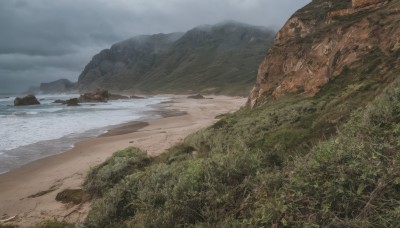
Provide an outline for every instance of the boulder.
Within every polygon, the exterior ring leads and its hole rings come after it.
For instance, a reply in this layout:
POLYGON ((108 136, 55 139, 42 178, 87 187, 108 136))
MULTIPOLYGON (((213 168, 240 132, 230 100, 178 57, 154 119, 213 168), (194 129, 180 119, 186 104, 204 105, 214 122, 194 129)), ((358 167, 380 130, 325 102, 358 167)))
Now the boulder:
POLYGON ((79 101, 80 102, 107 102, 109 99, 109 94, 108 90, 102 89, 96 89, 96 91, 92 92, 85 93, 80 96, 79 101))
POLYGON ((134 95, 130 96, 131 99, 145 99, 145 97, 138 96, 134 95))
POLYGON ((65 104, 66 101, 64 100, 56 100, 52 103, 65 104))
POLYGON ((73 99, 66 100, 64 103, 65 105, 70 106, 79 106, 79 99, 77 98, 71 98, 73 99))
POLYGON ((40 103, 34 95, 28 95, 22 98, 19 97, 15 98, 14 102, 14 106, 19 106, 32 105, 36 105, 40 104, 40 103))

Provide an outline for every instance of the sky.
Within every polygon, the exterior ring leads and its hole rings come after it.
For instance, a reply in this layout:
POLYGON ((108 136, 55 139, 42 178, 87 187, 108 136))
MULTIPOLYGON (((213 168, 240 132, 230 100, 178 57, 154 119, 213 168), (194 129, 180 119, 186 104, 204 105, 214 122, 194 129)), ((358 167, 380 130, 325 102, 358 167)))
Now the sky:
POLYGON ((42 82, 48 82, 63 78, 77 81, 79 75, 86 65, 95 54, 117 42, 137 35, 148 34, 178 32, 184 32, 199 25, 210 24, 215 24, 225 20, 231 20, 278 29, 298 9, 307 4, 311 0, 166 0, 0 0, 0 93, 23 92, 30 86, 37 86, 42 82))

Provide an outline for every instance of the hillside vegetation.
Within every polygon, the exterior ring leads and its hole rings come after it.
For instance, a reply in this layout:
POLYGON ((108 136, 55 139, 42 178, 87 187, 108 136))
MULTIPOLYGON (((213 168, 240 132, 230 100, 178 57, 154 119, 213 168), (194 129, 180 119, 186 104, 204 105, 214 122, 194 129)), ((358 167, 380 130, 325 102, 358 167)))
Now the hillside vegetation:
POLYGON ((299 95, 289 95, 253 109, 244 108, 236 113, 226 116, 211 127, 188 136, 183 144, 171 148, 169 152, 158 157, 150 158, 132 148, 119 152, 104 164, 94 169, 88 177, 86 188, 93 194, 102 196, 95 203, 85 223, 88 227, 106 226, 111 227, 162 227, 185 226, 211 227, 242 226, 270 226, 274 224, 291 227, 317 226, 350 227, 380 227, 393 225, 400 221, 400 158, 398 154, 400 130, 400 88, 398 83, 392 82, 397 72, 383 81, 373 77, 365 81, 365 74, 353 72, 354 77, 341 77, 329 84, 312 99, 299 95), (119 154, 130 157, 122 161, 119 154))

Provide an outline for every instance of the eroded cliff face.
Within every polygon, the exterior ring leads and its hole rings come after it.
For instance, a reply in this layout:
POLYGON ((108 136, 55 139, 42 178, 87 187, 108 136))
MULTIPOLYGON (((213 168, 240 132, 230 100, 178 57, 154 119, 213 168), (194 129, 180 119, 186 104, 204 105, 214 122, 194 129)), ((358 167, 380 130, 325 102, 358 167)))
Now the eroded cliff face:
POLYGON ((395 67, 399 67, 400 31, 400 0, 385 1, 381 0, 356 0, 332 1, 314 0, 308 5, 294 14, 286 23, 276 36, 274 44, 261 64, 258 71, 257 81, 249 96, 248 103, 252 107, 269 98, 276 98, 287 93, 303 93, 310 96, 315 95, 320 89, 332 79, 341 75, 344 70, 352 70, 363 65, 363 61, 369 61, 369 55, 380 55, 382 61, 376 66, 382 68, 382 74, 393 66, 393 58, 395 62, 395 67), (390 64, 385 64, 385 58, 391 59, 390 64))

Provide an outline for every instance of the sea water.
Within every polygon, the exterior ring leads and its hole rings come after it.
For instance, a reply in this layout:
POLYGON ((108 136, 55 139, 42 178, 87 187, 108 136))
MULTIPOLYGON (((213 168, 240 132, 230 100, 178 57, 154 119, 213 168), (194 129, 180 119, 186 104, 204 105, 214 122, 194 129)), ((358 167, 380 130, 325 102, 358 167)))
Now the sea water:
POLYGON ((109 101, 108 103, 85 103, 78 106, 69 107, 61 104, 54 103, 55 100, 64 100, 80 96, 78 95, 71 94, 67 95, 41 95, 37 96, 41 104, 29 106, 13 106, 14 97, 5 98, 0 97, 0 174, 35 160, 64 151, 72 147, 74 143, 86 137, 92 137, 103 133, 107 127, 137 120, 156 118, 155 114, 151 114, 154 109, 154 105, 168 100, 168 97, 155 97, 143 99, 133 99, 109 101))

